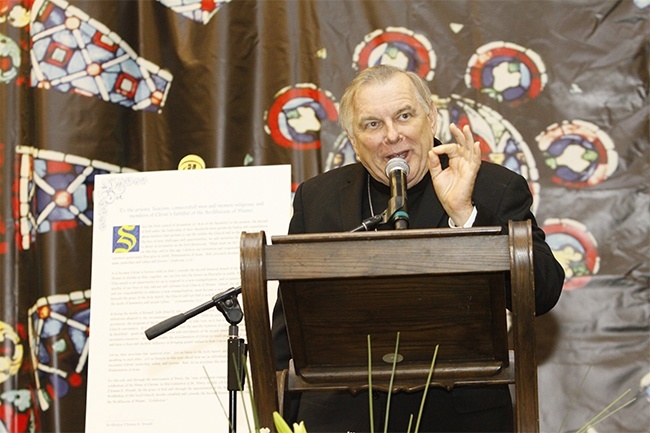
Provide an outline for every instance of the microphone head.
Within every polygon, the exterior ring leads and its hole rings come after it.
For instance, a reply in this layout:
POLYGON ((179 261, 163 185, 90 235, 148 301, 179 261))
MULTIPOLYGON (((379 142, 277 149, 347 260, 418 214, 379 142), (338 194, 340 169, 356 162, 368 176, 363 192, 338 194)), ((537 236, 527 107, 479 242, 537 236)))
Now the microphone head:
POLYGON ((386 175, 390 178, 390 173, 395 170, 399 170, 403 171, 405 175, 408 175, 410 169, 408 163, 404 159, 399 157, 392 158, 387 164, 385 171, 386 175))

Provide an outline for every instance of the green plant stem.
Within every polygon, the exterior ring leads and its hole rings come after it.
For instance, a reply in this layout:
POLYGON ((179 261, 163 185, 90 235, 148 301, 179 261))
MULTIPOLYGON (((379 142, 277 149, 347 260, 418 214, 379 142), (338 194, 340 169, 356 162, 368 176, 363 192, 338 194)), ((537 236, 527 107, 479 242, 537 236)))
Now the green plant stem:
POLYGON ((632 390, 628 389, 606 407, 602 410, 589 421, 580 429, 575 433, 582 433, 588 430, 588 428, 596 425, 619 410, 637 400, 634 398, 612 412, 601 418, 601 416, 613 406, 626 395, 632 390))
MULTIPOLYGON (((254 394, 253 389, 251 385, 251 380, 247 363, 247 359, 244 355, 243 362, 244 360, 244 367, 245 377, 247 381, 249 392, 249 398, 253 413, 253 417, 255 432, 259 432, 260 428, 259 424, 259 420, 255 404, 254 394)), ((237 379, 243 406, 246 407, 245 403, 242 391, 243 391, 243 387, 238 373, 237 378, 237 379)), ((248 412, 244 410, 247 426, 250 432, 251 430, 249 417, 248 412)), ((236 365, 237 363, 236 357, 233 353, 233 361, 236 366, 238 372, 240 371, 239 365, 236 365)))
POLYGON ((624 408, 636 401, 637 397, 633 398, 614 410, 603 417, 599 419, 595 422, 589 425, 590 426, 594 426, 598 424, 619 411, 624 408))
POLYGON ((582 391, 584 383, 590 371, 592 366, 590 365, 580 383, 577 390, 574 395, 569 405, 566 410, 557 433, 560 433, 567 419, 569 414, 569 410, 574 404, 577 399, 580 395, 582 391))
POLYGON ((429 387, 437 356, 439 345, 436 345, 433 356, 427 380, 421 401, 421 403, 415 428, 414 433, 418 432, 425 402, 429 387))
POLYGON ((368 392, 369 402, 370 424, 370 433, 374 433, 374 412, 373 407, 372 384, 372 368, 371 366, 372 362, 371 339, 370 335, 367 336, 368 360, 368 392))
POLYGON ((390 406, 394 379, 396 368, 398 353, 400 336, 400 332, 397 332, 395 349, 394 354, 392 367, 388 391, 385 420, 384 425, 384 433, 387 433, 389 421, 390 410, 390 406))
POLYGON ((233 427, 232 423, 229 418, 224 406, 214 385, 204 365, 202 367, 210 385, 213 391, 222 410, 222 412, 224 416, 228 421, 229 427, 229 431, 231 432, 235 432, 235 428, 233 427))

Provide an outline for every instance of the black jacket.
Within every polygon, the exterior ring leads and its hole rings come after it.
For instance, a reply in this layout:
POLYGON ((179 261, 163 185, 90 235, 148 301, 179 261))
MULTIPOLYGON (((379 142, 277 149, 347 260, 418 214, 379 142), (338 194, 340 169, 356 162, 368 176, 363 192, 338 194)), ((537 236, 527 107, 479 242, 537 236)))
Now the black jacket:
MULTIPOLYGON (((538 315, 549 311, 559 299, 565 275, 545 241, 544 232, 538 227, 530 209, 533 201, 527 182, 523 177, 504 167, 483 161, 475 183, 473 199, 478 214, 473 226, 500 226, 507 233, 508 220, 531 220, 533 228, 533 247, 536 294, 536 311, 538 315)), ((345 232, 356 228, 365 217, 363 210, 367 199, 368 173, 362 165, 357 163, 329 171, 302 183, 297 189, 294 200, 294 212, 289 229, 289 234, 333 232, 345 232)), ((449 393, 443 390, 430 390, 427 397, 426 420, 421 431, 505 431, 512 429, 510 396, 508 386, 493 388, 458 388, 449 393)), ((367 397, 311 392, 303 396, 297 420, 305 420, 308 431, 360 431, 368 427, 367 397)), ((409 211, 411 228, 423 228, 448 227, 448 216, 437 198, 428 173, 420 186, 423 190, 416 216, 409 211)), ((281 303, 277 301, 273 315, 273 332, 276 369, 287 368, 290 355, 281 303)), ((397 418, 419 405, 419 392, 414 395, 394 395, 391 404, 391 430, 399 422, 397 418)), ((377 400, 375 418, 381 423, 381 402, 385 400, 385 395, 377 400)), ((396 429, 405 431, 405 424, 398 424, 396 429)))

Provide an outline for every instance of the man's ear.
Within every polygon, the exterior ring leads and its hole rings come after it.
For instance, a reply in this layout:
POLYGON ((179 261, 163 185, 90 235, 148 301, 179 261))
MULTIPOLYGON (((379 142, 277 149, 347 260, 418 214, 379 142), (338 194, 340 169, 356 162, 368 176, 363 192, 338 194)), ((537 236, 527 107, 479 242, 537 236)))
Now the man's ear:
POLYGON ((432 131, 435 137, 435 135, 437 131, 437 129, 438 112, 432 101, 429 106, 430 106, 430 110, 428 114, 429 119, 432 131))
POLYGON ((355 154, 359 155, 358 154, 357 149, 357 144, 353 136, 348 132, 346 132, 347 137, 355 152, 355 154))

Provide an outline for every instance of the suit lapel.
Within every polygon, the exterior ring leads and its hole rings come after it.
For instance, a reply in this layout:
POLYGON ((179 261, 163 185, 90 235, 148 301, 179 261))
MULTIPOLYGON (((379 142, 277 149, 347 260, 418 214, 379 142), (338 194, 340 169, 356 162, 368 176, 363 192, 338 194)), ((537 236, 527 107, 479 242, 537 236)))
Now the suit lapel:
POLYGON ((362 220, 362 207, 363 193, 366 182, 367 173, 361 164, 357 163, 355 169, 349 170, 341 186, 339 217, 340 222, 343 230, 348 231, 359 226, 362 220))

